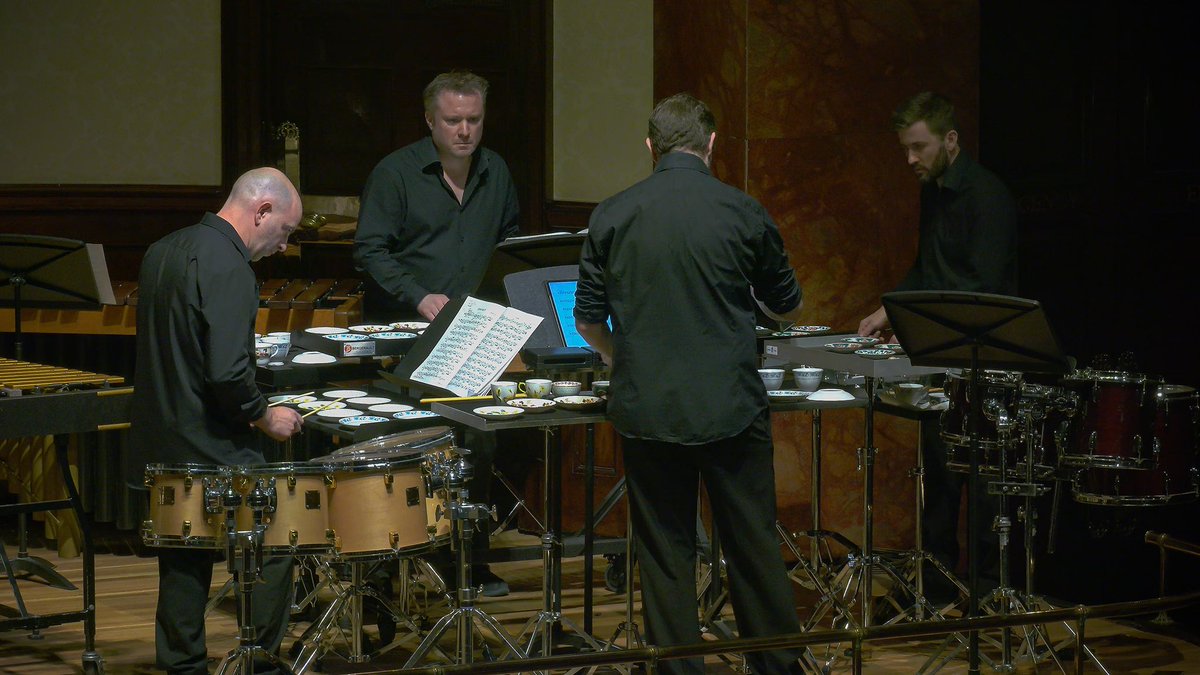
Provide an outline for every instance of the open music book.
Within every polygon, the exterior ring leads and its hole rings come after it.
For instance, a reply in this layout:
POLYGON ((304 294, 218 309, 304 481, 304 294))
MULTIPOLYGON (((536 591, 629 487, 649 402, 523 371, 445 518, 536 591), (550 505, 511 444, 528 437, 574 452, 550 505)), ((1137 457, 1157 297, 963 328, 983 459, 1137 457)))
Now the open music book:
POLYGON ((448 303, 398 366, 396 374, 422 389, 452 393, 457 396, 485 395, 491 382, 498 378, 544 318, 468 296, 448 303))

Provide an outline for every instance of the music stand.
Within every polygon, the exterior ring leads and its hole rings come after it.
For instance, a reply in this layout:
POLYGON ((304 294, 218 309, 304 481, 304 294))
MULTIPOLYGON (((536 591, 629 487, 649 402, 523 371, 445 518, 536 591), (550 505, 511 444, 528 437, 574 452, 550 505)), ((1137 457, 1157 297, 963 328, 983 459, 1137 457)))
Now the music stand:
POLYGON ((491 301, 503 302, 505 298, 505 277, 518 272, 562 265, 578 265, 582 245, 587 236, 580 233, 553 232, 544 234, 509 238, 495 245, 492 256, 477 288, 476 296, 491 301))
MULTIPOLYGON (((970 448, 968 483, 968 618, 978 615, 979 538, 974 517, 978 510, 977 496, 980 445, 979 432, 982 405, 977 374, 980 367, 1027 372, 1062 374, 1069 371, 1068 363, 1039 303, 1033 300, 993 294, 943 291, 908 291, 883 294, 882 302, 897 340, 903 345, 913 365, 969 369, 970 409, 968 413, 970 448)), ((970 631, 968 673, 979 673, 979 631, 970 631)))
POLYGON ((23 307, 54 309, 97 309, 103 304, 116 304, 102 246, 64 238, 32 235, 0 234, 0 307, 14 307, 14 327, 15 358, 22 361, 21 312, 23 307))

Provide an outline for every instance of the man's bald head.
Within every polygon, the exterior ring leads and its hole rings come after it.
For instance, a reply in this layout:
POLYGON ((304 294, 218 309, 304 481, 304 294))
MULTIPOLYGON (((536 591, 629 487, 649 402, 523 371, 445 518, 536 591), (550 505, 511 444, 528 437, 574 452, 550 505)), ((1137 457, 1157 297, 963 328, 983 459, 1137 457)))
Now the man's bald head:
POLYGON ((271 167, 261 167, 247 172, 236 180, 224 205, 218 215, 233 225, 250 251, 252 259, 256 260, 285 249, 288 236, 298 225, 301 214, 300 195, 285 174, 271 167))

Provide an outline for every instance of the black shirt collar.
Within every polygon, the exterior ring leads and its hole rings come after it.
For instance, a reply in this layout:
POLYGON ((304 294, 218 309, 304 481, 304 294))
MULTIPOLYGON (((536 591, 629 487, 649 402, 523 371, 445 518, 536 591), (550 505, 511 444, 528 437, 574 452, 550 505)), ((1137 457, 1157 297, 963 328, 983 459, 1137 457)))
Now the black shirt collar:
POLYGON ((223 218, 210 212, 206 212, 202 218, 200 223, 216 230, 229 239, 236 247, 246 262, 251 262, 251 258, 249 250, 246 244, 231 224, 223 218))
POLYGON ((948 189, 955 192, 961 191, 968 170, 973 161, 969 155, 964 151, 960 150, 959 154, 956 158, 954 162, 949 165, 943 174, 941 185, 942 189, 948 189))
POLYGON ((685 151, 672 151, 661 157, 655 167, 655 172, 678 168, 696 170, 711 175, 711 170, 700 157, 685 151))
MULTIPOLYGON (((425 137, 418 148, 418 158, 422 171, 426 173, 438 173, 441 169, 441 162, 435 145, 431 137, 425 137)), ((469 172, 469 176, 476 174, 485 175, 488 167, 487 157, 483 154, 483 146, 479 145, 473 154, 469 172)))

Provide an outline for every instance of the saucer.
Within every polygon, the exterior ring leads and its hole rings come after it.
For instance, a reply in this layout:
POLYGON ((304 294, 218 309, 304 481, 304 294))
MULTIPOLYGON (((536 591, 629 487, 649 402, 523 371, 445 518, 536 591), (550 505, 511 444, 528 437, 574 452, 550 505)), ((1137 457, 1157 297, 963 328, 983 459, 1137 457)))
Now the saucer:
POLYGON ((413 410, 413 406, 404 404, 390 403, 380 403, 382 404, 371 405, 367 410, 371 412, 386 413, 398 413, 413 410))
POLYGON ((299 409, 312 410, 335 409, 345 408, 346 404, 340 401, 320 400, 315 400, 298 404, 299 409))
POLYGON ((537 398, 525 398, 521 399, 514 399, 508 402, 508 406, 516 407, 531 413, 536 413, 547 412, 555 408, 557 404, 552 400, 537 398))
POLYGON ((493 419, 509 419, 523 413, 524 409, 506 405, 497 405, 493 406, 484 406, 473 409, 473 413, 482 417, 493 419))
POLYGON ((361 341, 365 339, 367 335, 363 334, 350 333, 340 332, 342 333, 331 334, 327 334, 323 336, 326 339, 340 342, 361 341))
POLYGON ((322 335, 345 333, 345 329, 339 327, 325 326, 316 326, 314 327, 306 328, 304 331, 311 334, 322 335))
POLYGON ((407 339, 413 339, 417 337, 416 333, 393 331, 389 331, 385 332, 381 332, 372 334, 371 337, 384 340, 407 339))
POLYGON ((890 350, 895 352, 898 354, 902 354, 904 351, 901 345, 897 343, 883 343, 874 345, 875 348, 882 349, 890 350))
POLYGON ((812 334, 813 333, 819 333, 831 331, 831 327, 827 326, 809 325, 803 325, 801 326, 793 326, 788 330, 812 334))
POLYGON ((439 414, 426 410, 407 410, 394 413, 392 417, 400 420, 439 417, 439 414))
POLYGON ((286 403, 296 405, 309 402, 316 401, 316 397, 309 395, 278 395, 268 398, 268 403, 286 403))
POLYGON ((882 341, 878 338, 857 336, 845 338, 841 342, 853 343, 861 345, 874 345, 882 341))
POLYGON ((866 349, 859 349, 854 352, 856 355, 872 359, 885 359, 896 355, 896 352, 886 349, 868 348, 866 349))
POLYGON ((361 390, 351 389, 336 389, 323 392, 321 396, 331 399, 340 398, 350 398, 363 397, 367 395, 367 392, 361 390))
POLYGON ((826 388, 828 389, 820 389, 810 394, 807 400, 814 401, 846 401, 855 399, 853 394, 840 389, 826 388))
POLYGON ((359 396, 361 397, 348 398, 347 403, 368 406, 390 403, 391 399, 375 396, 359 396))
POLYGON ((860 344, 848 342, 836 342, 823 345, 827 350, 839 353, 852 353, 861 348, 860 344))
POLYGON ((402 331, 413 332, 422 331, 429 327, 429 322, 413 321, 407 321, 405 322, 395 322, 390 325, 390 329, 394 331, 402 331))
POLYGON ((320 352, 314 351, 307 351, 296 355, 292 360, 293 363, 304 364, 324 364, 333 363, 337 360, 334 356, 320 352))
POLYGON ((345 417, 339 419, 339 424, 345 426, 355 427, 374 423, 387 422, 388 418, 372 415, 359 415, 355 416, 345 417))
POLYGON ((565 409, 572 410, 588 410, 597 409, 603 407, 605 403, 605 399, 599 397, 586 395, 574 395, 557 397, 553 399, 555 403, 565 409))
POLYGON ((792 400, 803 399, 808 398, 813 392, 798 390, 768 390, 767 393, 771 399, 792 400))
POLYGON ((343 418, 354 416, 361 414, 358 410, 347 408, 336 409, 335 408, 317 410, 315 414, 319 417, 335 419, 339 420, 343 418))
POLYGON ((366 333, 377 333, 391 330, 391 325, 377 324, 364 324, 362 325, 357 325, 349 327, 350 332, 351 331, 366 333))

